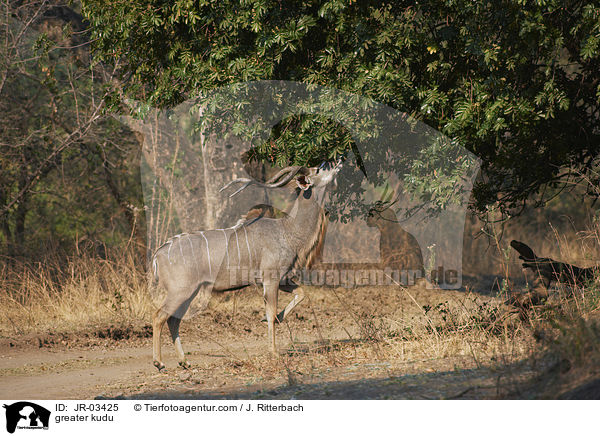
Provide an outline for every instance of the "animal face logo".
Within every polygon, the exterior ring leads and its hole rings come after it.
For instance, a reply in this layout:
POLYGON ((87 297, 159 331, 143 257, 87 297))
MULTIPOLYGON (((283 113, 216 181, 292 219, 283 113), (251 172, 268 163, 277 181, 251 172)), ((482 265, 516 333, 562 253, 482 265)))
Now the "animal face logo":
POLYGON ((17 428, 22 429, 47 429, 49 425, 50 411, 41 406, 31 402, 21 401, 23 402, 17 402, 10 405, 2 405, 6 410, 6 428, 8 433, 14 433, 17 428))

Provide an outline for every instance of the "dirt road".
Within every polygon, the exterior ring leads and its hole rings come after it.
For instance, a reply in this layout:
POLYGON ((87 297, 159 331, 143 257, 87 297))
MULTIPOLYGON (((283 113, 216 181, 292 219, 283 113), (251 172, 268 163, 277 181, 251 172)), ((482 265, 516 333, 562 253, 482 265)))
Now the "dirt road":
MULTIPOLYGON (((456 359, 440 359, 427 362, 408 362, 400 366, 392 362, 360 363, 323 369, 306 376, 296 373, 292 380, 283 370, 270 379, 240 374, 236 376, 226 369, 232 366, 229 352, 225 353, 217 346, 195 349, 188 357, 196 366, 189 370, 176 369, 174 359, 169 359, 172 368, 161 374, 153 366, 149 340, 147 344, 120 344, 118 348, 104 349, 97 347, 73 349, 2 349, 0 371, 0 396, 4 399, 92 399, 97 397, 160 398, 379 398, 447 398, 459 396, 466 398, 495 397, 494 371, 487 369, 465 368, 453 371, 442 370, 458 363, 456 359), (425 363, 425 372, 415 373, 410 367, 422 367, 425 363)), ((246 354, 251 351, 246 347, 229 351, 246 354)))
POLYGON ((260 295, 250 294, 236 301, 227 296, 216 302, 208 312, 182 324, 182 338, 192 369, 186 370, 177 367, 172 346, 166 335, 162 338, 167 371, 159 372, 152 366, 150 327, 144 324, 122 327, 105 327, 70 333, 17 336, 0 339, 0 396, 4 399, 52 399, 135 398, 362 398, 495 398, 511 389, 501 378, 506 371, 527 375, 527 365, 490 364, 489 356, 496 356, 498 352, 482 353, 488 346, 466 336, 444 337, 434 331, 421 337, 410 332, 411 317, 423 314, 418 305, 434 306, 465 295, 456 292, 442 291, 411 295, 393 294, 376 289, 338 295, 325 291, 314 293, 291 320, 278 327, 278 338, 281 352, 279 358, 272 358, 267 351, 264 324, 260 322, 261 306, 260 295), (399 318, 404 320, 403 327, 395 326, 399 318))

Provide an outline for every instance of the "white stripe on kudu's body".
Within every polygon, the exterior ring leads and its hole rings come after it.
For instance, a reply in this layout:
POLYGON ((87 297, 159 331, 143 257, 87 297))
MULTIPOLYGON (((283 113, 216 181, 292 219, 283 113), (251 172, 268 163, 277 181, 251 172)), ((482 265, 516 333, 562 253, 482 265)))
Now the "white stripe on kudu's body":
POLYGON ((173 244, 173 241, 171 240, 166 242, 169 244, 169 245, 167 257, 168 257, 169 264, 171 264, 170 256, 170 252, 173 244))
POLYGON ((164 323, 168 325, 180 365, 188 367, 179 336, 179 325, 194 298, 198 297, 200 309, 206 308, 212 293, 242 288, 249 285, 254 277, 262 277, 269 337, 272 352, 276 353, 274 326, 275 321, 281 322, 305 296, 297 285, 281 283, 292 269, 308 266, 317 255, 324 237, 326 222, 325 214, 320 204, 326 186, 340 169, 340 164, 326 169, 297 167, 285 168, 267 182, 263 183, 248 179, 237 179, 226 185, 223 190, 235 183, 244 183, 232 196, 252 184, 272 188, 293 184, 297 196, 293 206, 294 214, 275 219, 261 215, 256 218, 239 222, 233 228, 201 231, 187 235, 185 247, 180 234, 172 238, 156 250, 152 260, 154 274, 152 285, 164 288, 167 294, 164 302, 154 315, 153 324, 153 352, 154 364, 159 370, 163 368, 160 339, 164 323), (278 289, 294 293, 294 298, 278 316, 277 314, 278 289), (232 241, 226 233, 232 229, 235 235, 238 258, 235 270, 231 270, 229 245, 232 241), (248 256, 242 259, 238 231, 241 226, 244 230, 248 256), (173 244, 179 244, 178 250, 172 254, 173 244), (232 274, 242 270, 253 274, 232 274), (201 247, 206 243, 206 257, 201 247), (187 257, 194 262, 186 262, 187 257))
POLYGON ((175 235, 177 236, 175 237, 179 239, 178 240, 180 250, 181 258, 183 262, 184 266, 186 263, 185 256, 183 255, 183 251, 182 244, 180 239, 182 235, 183 234, 175 235))
POLYGON ((190 247, 191 252, 194 260, 194 262, 198 275, 200 275, 200 273, 198 261, 194 252, 193 245, 192 241, 189 234, 188 233, 187 237, 190 247))
POLYGON ((250 246, 249 244, 248 237, 245 225, 244 228, 243 226, 245 234, 247 247, 248 251, 249 261, 250 265, 252 262, 252 258, 250 250, 250 246))
POLYGON ((240 250, 238 236, 237 231, 237 227, 235 227, 233 228, 235 233, 236 241, 238 256, 238 268, 241 264, 240 250))
POLYGON ((212 270, 210 254, 210 250, 208 240, 205 235, 204 232, 201 231, 200 233, 203 237, 206 242, 206 247, 208 259, 209 273, 209 274, 212 279, 212 270))
POLYGON ((228 245, 228 238, 225 230, 223 229, 221 229, 225 238, 225 244, 227 260, 227 266, 228 270, 230 266, 229 252, 228 245))

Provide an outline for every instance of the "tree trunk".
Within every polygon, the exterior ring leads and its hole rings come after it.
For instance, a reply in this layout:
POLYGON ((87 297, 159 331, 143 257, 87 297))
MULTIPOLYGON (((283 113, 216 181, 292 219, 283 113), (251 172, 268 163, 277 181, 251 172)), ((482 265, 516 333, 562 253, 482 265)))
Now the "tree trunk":
MULTIPOLYGON (((3 236, 5 247, 5 252, 8 256, 12 256, 12 250, 11 246, 12 238, 13 237, 10 228, 8 218, 8 213, 0 215, 0 230, 3 236)), ((0 188, 0 206, 6 204, 6 196, 4 190, 0 188)))
MULTIPOLYGON (((15 212, 15 228, 13 236, 13 247, 15 254, 20 254, 24 252, 25 238, 25 222, 27 210, 27 206, 29 194, 26 192, 17 204, 15 212)), ((27 180, 23 172, 19 180, 19 191, 25 187, 27 180)))

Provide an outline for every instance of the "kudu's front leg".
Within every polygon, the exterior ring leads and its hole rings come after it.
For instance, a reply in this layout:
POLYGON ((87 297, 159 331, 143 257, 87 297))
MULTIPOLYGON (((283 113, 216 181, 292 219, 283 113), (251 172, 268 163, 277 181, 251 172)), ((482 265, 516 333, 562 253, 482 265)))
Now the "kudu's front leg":
POLYGON ((277 309, 279 285, 277 282, 273 283, 269 283, 265 282, 263 285, 266 310, 266 316, 268 327, 268 336, 271 347, 271 352, 275 355, 277 355, 277 351, 275 337, 275 322, 277 318, 277 309))
POLYGON ((283 311, 280 312, 277 317, 278 322, 282 322, 305 297, 305 295, 302 288, 298 287, 292 291, 293 299, 288 304, 283 311))
MULTIPOLYGON (((287 288, 279 288, 285 292, 290 292, 293 296, 293 298, 288 304, 277 316, 276 322, 282 323, 285 319, 294 309, 300 302, 302 302, 305 297, 304 291, 299 287, 294 287, 292 291, 287 288)), ((266 322, 266 316, 260 321, 266 322)))

